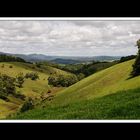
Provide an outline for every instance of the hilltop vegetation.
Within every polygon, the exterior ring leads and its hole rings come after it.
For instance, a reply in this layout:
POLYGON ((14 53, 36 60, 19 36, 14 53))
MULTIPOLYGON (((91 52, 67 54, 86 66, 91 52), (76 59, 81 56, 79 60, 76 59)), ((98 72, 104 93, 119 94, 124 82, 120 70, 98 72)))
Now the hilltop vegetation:
POLYGON ((6 55, 4 54, 0 54, 0 62, 27 62, 25 60, 19 57, 11 56, 6 55))
POLYGON ((55 64, 47 63, 47 65, 49 65, 53 67, 55 67, 62 70, 75 74, 79 80, 80 80, 86 77, 99 71, 105 69, 114 65, 118 63, 120 61, 107 62, 93 61, 89 63, 72 64, 63 65, 59 64, 55 64))

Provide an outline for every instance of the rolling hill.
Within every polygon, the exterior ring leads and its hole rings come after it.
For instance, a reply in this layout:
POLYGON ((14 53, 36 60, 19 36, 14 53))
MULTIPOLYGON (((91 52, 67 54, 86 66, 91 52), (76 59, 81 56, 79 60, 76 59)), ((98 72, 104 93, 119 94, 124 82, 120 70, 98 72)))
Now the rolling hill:
POLYGON ((37 108, 18 115, 11 119, 115 119, 136 119, 140 118, 140 112, 139 108, 140 98, 140 76, 134 78, 130 78, 130 73, 132 69, 132 65, 134 62, 134 60, 130 60, 119 64, 117 64, 111 67, 96 73, 82 80, 66 89, 63 90, 57 93, 53 100, 49 102, 49 100, 37 108))
MULTIPOLYGON (((50 72, 53 73, 66 75, 71 73, 69 73, 49 66, 47 66, 44 68, 43 69, 35 67, 35 65, 26 63, 16 62, 0 62, 0 74, 5 74, 12 77, 16 77, 17 74, 22 73, 24 74, 32 72, 37 72, 39 75, 39 79, 35 81, 34 81, 30 79, 26 79, 23 85, 23 88, 17 88, 17 91, 19 91, 27 97, 36 98, 41 97, 39 96, 43 93, 47 93, 47 92, 50 88, 52 91, 52 93, 58 90, 61 90, 61 88, 55 89, 51 87, 48 85, 48 81, 47 79, 50 74, 50 72)), ((10 96, 9 97, 7 97, 11 100, 9 102, 3 101, 5 100, 0 99, 0 118, 3 118, 10 114, 14 112, 16 112, 20 105, 22 105, 23 101, 17 98, 10 96)))

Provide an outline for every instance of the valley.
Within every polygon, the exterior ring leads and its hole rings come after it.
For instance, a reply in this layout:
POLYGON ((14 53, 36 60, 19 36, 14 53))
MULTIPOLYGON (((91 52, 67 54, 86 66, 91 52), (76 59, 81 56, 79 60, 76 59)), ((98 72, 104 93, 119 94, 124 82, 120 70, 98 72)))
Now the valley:
POLYGON ((140 76, 129 79, 132 68, 132 64, 134 63, 134 59, 133 59, 113 66, 104 70, 98 72, 92 75, 65 89, 57 93, 52 101, 47 101, 37 107, 37 108, 16 116, 11 119, 29 119, 27 118, 36 119, 125 119, 123 118, 135 119, 139 118, 140 111, 136 109, 139 102, 140 94, 139 96, 140 91, 139 87, 140 80, 140 76), (133 110, 129 110, 129 109, 133 107, 133 110), (133 115, 133 111, 136 112, 133 115), (116 115, 113 113, 119 113, 116 115))

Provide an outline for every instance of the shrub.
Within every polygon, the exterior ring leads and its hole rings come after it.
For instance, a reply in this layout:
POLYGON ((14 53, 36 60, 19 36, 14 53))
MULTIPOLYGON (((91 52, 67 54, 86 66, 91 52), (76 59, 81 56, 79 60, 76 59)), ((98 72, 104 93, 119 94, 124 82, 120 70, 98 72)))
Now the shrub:
POLYGON ((33 73, 28 73, 25 75, 25 79, 26 77, 27 79, 30 78, 31 80, 35 80, 39 79, 39 77, 38 73, 32 72, 33 73))
POLYGON ((11 66, 10 64, 9 68, 13 68, 12 64, 11 66))
POLYGON ((5 75, 0 75, 0 95, 8 96, 6 95, 10 94, 15 94, 16 90, 15 85, 15 78, 8 76, 4 74, 5 75))
POLYGON ((34 104, 32 98, 28 98, 24 103, 20 109, 20 112, 24 112, 34 108, 34 104))
POLYGON ((41 64, 40 63, 36 63, 36 67, 41 68, 41 64))
POLYGON ((10 100, 5 96, 0 94, 0 99, 5 100, 7 102, 10 100))
POLYGON ((14 97, 18 98, 22 100, 25 100, 26 96, 22 94, 19 92, 18 92, 14 94, 14 97))
POLYGON ((82 73, 81 73, 77 75, 77 77, 79 81, 83 79, 84 77, 85 79, 85 75, 82 73))
POLYGON ((48 93, 51 93, 51 90, 49 88, 48 93))
POLYGON ((21 88, 24 82, 24 77, 23 73, 19 73, 16 77, 16 86, 20 88, 21 88))
POLYGON ((3 67, 6 65, 2 64, 1 68, 5 68, 3 67))
POLYGON ((53 76, 49 76, 48 79, 48 84, 50 85, 57 86, 58 84, 58 80, 57 79, 58 77, 53 76))

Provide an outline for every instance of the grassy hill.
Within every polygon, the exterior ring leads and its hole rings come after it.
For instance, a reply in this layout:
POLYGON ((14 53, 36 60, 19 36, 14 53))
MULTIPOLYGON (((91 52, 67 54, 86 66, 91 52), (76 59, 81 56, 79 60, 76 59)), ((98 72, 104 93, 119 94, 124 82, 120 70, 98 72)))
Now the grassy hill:
POLYGON ((130 79, 129 80, 129 75, 132 69, 132 65, 134 62, 134 60, 130 60, 116 65, 96 73, 86 78, 66 89, 57 93, 53 101, 49 102, 46 102, 41 106, 35 109, 19 115, 14 117, 14 119, 111 119, 115 118, 116 119, 127 119, 140 118, 140 112, 139 108, 140 98, 140 76, 130 79))
POLYGON ((118 91, 132 89, 136 89, 134 88, 140 87, 139 82, 140 84, 140 77, 136 77, 131 79, 128 79, 130 75, 129 75, 132 69, 132 65, 134 61, 135 60, 130 60, 132 61, 129 61, 122 63, 116 65, 101 71, 86 78, 68 88, 57 94, 57 95, 54 101, 55 104, 60 104, 58 105, 65 104, 79 101, 80 100, 93 99, 97 97, 102 97, 102 96, 114 93, 118 91))
MULTIPOLYGON (((34 81, 30 79, 26 79, 23 85, 23 88, 17 88, 17 91, 21 91, 20 92, 28 97, 36 98, 40 96, 43 93, 47 93, 48 90, 51 89, 53 90, 51 91, 54 92, 58 90, 61 90, 61 88, 56 89, 52 89, 49 85, 48 86, 48 81, 47 79, 50 74, 50 72, 54 72, 57 74, 64 74, 62 75, 71 74, 64 71, 51 67, 47 66, 43 69, 39 68, 36 67, 32 64, 17 62, 0 62, 0 72, 1 74, 5 74, 9 76, 14 77, 19 73, 21 72, 24 74, 31 72, 38 72, 39 76, 39 79, 35 81, 34 81)), ((11 97, 9 96, 10 101, 9 102, 3 101, 5 100, 0 99, 0 118, 3 118, 9 114, 10 114, 16 111, 23 102, 23 101, 17 98, 11 96, 11 97)))

